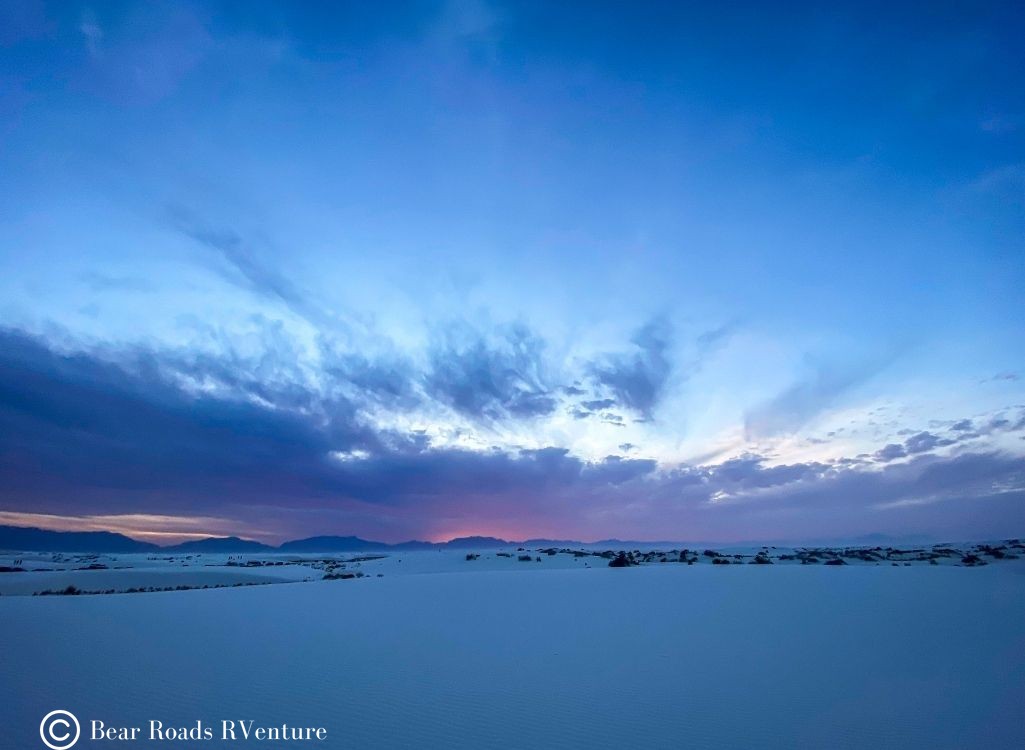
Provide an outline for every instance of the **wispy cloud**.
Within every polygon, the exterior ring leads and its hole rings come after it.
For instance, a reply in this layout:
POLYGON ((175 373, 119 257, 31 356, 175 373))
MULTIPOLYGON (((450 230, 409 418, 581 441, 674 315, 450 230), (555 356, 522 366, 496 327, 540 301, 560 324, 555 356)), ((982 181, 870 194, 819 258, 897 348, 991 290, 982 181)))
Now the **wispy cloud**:
POLYGON ((208 224, 191 211, 180 206, 170 206, 167 210, 173 227, 196 242, 214 251, 227 263, 231 273, 226 278, 268 300, 282 304, 295 314, 319 327, 337 324, 339 319, 312 301, 309 294, 297 286, 286 276, 260 260, 250 245, 245 242, 242 236, 233 230, 208 224))
POLYGON ((808 378, 799 381, 772 398, 748 410, 745 416, 745 430, 749 439, 756 439, 794 432, 809 422, 825 410, 837 404, 845 394, 874 376, 889 362, 889 358, 878 358, 850 364, 819 365, 808 378))
POLYGON ((607 355, 603 361, 593 366, 593 374, 598 383, 612 394, 618 404, 648 419, 653 416, 654 410, 666 387, 672 368, 669 352, 673 331, 671 323, 666 318, 659 318, 649 322, 637 331, 631 339, 636 351, 630 353, 607 355))
POLYGON ((520 324, 507 327, 489 338, 463 324, 447 327, 431 350, 429 369, 425 376, 425 387, 428 394, 462 414, 477 419, 494 420, 509 416, 525 418, 547 415, 555 410, 557 403, 544 360, 545 342, 525 326, 520 324))
POLYGON ((102 51, 103 31, 95 17, 95 15, 88 10, 83 13, 81 21, 79 25, 79 29, 85 41, 87 49, 91 57, 98 58, 102 55, 102 51))

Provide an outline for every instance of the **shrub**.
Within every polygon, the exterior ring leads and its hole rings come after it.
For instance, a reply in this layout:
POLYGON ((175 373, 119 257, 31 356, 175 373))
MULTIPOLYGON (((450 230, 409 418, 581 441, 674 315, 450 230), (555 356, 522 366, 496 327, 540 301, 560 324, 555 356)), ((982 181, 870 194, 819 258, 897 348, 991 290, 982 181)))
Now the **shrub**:
POLYGON ((617 556, 609 562, 608 566, 617 568, 624 567, 628 567, 634 564, 623 552, 619 552, 617 556))

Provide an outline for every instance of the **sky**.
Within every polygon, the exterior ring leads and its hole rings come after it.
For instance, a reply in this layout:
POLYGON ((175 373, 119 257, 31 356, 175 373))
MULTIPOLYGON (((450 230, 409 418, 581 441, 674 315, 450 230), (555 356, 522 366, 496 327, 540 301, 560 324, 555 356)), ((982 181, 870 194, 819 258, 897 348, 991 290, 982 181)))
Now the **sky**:
POLYGON ((1019 3, 647 3, 508 3, 74 2, 0 4, 0 522, 57 529, 109 529, 157 542, 230 534, 271 542, 322 534, 352 534, 385 541, 458 537, 745 541, 849 538, 872 533, 991 539, 1025 534, 1025 14, 1019 3))

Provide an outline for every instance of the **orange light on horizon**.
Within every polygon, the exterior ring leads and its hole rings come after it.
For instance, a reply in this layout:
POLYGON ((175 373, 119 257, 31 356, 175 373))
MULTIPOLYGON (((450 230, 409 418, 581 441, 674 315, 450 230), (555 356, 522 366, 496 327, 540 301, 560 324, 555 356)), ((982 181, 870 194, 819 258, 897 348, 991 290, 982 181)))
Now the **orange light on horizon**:
POLYGON ((120 514, 73 516, 9 511, 0 511, 0 524, 22 527, 37 528, 53 531, 92 532, 103 531, 117 533, 139 541, 168 544, 220 536, 238 536, 242 538, 266 538, 266 535, 229 519, 199 516, 177 516, 153 514, 120 514))

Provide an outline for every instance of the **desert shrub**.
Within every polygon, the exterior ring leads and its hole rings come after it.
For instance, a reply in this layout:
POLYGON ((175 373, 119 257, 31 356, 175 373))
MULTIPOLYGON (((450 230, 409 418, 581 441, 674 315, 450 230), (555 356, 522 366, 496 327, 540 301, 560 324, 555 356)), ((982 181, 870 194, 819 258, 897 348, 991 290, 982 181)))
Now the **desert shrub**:
POLYGON ((617 568, 622 567, 628 567, 634 564, 630 558, 623 552, 619 552, 617 556, 609 562, 609 567, 613 567, 617 568))

